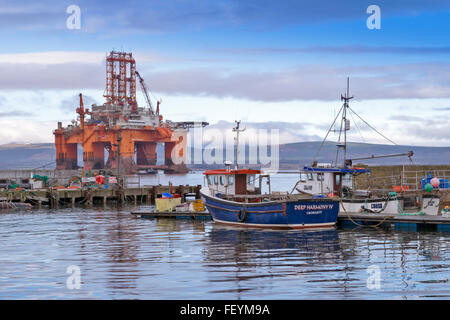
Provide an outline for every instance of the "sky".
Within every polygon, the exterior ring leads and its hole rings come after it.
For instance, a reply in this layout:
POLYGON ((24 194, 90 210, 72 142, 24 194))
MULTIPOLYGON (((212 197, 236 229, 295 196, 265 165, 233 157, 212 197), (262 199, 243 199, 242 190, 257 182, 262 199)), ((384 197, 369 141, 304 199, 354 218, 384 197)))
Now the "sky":
MULTIPOLYGON (((153 101, 162 99, 161 112, 165 118, 174 121, 208 121, 213 128, 225 128, 237 119, 249 127, 280 130, 280 143, 317 140, 324 137, 342 103, 340 99, 346 88, 346 78, 350 77, 351 108, 372 126, 399 145, 448 146, 450 142, 450 1, 386 0, 319 1, 219 0, 84 1, 0 1, 0 85, 0 143, 36 143, 53 141, 52 131, 60 120, 66 124, 76 117, 77 98, 80 91, 85 96, 85 105, 104 103, 105 71, 105 57, 111 49, 133 52, 138 70, 151 90, 153 101), (80 28, 68 28, 67 21, 72 22, 71 4, 80 8, 80 28), (380 28, 368 28, 375 20, 369 5, 377 5, 380 11, 380 28)), ((354 115, 349 136, 350 141, 389 144, 354 115)), ((142 106, 145 102, 142 93, 138 89, 138 101, 142 106)))

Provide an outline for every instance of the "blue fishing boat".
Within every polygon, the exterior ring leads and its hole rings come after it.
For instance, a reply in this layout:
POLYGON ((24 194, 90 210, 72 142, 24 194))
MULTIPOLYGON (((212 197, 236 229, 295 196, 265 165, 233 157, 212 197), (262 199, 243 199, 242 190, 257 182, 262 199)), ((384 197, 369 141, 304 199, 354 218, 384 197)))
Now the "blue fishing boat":
MULTIPOLYGON (((238 149, 235 154, 236 161, 235 168, 231 170, 231 162, 225 162, 225 169, 211 170, 204 172, 206 184, 200 191, 201 196, 214 221, 218 223, 246 227, 280 229, 295 229, 331 227, 336 224, 339 208, 339 200, 322 196, 317 197, 301 194, 290 194, 270 191, 270 176, 263 174, 260 170, 244 169, 239 169, 237 162, 238 149), (269 186, 269 193, 261 192, 264 179, 269 186)), ((239 134, 239 121, 233 130, 239 134)), ((236 141, 238 146, 238 135, 236 141)))

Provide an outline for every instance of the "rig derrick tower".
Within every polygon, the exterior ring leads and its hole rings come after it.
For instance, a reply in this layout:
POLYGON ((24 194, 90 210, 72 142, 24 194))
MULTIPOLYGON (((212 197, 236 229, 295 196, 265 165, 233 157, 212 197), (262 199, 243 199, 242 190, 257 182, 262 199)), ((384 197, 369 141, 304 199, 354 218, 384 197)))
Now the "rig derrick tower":
MULTIPOLYGON (((120 167, 121 173, 126 174, 136 173, 139 169, 160 169, 165 171, 178 173, 187 172, 185 157, 186 153, 186 144, 188 128, 193 127, 193 122, 179 122, 163 121, 163 117, 159 113, 159 101, 156 113, 148 99, 148 92, 143 80, 136 69, 136 63, 131 53, 111 51, 106 58, 106 86, 104 94, 106 102, 100 106, 93 104, 91 110, 84 108, 83 99, 80 93, 80 105, 76 110, 79 116, 77 120, 73 120, 71 124, 63 128, 61 121, 54 132, 56 152, 56 170, 78 168, 78 145, 83 147, 83 166, 84 170, 103 169, 116 169, 120 167), (148 107, 139 107, 136 98, 136 76, 139 76, 148 107), (158 143, 164 143, 164 165, 157 165, 157 156, 156 149, 158 143)), ((202 126, 209 125, 204 122, 202 126)))

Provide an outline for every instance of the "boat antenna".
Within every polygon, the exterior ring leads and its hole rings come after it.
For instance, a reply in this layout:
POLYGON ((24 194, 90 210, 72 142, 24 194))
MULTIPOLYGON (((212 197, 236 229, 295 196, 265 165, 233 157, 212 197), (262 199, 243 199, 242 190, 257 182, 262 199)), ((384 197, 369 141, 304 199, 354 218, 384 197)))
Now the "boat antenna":
POLYGON ((238 163, 239 145, 239 133, 244 131, 247 129, 239 129, 241 121, 240 120, 238 121, 235 120, 236 126, 231 130, 234 132, 236 132, 235 143, 235 170, 238 170, 239 168, 238 163))
POLYGON ((343 158, 344 168, 346 164, 347 136, 346 132, 350 129, 350 120, 347 119, 347 112, 349 108, 348 102, 354 97, 352 95, 350 98, 349 89, 349 77, 347 77, 347 87, 345 95, 341 95, 341 101, 344 101, 340 128, 339 133, 339 137, 337 143, 337 148, 335 164, 337 165, 340 149, 343 149, 343 158), (343 136, 343 142, 341 142, 341 136, 343 136))

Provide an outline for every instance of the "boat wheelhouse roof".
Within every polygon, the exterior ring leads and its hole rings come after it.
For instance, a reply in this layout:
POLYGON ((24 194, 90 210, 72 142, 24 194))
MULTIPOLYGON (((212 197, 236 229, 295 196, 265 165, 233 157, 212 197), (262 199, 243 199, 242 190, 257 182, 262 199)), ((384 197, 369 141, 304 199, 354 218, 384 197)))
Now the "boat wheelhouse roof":
POLYGON ((214 170, 209 170, 204 172, 203 174, 208 175, 219 175, 226 174, 230 175, 241 174, 260 174, 261 172, 260 170, 248 169, 229 170, 225 169, 216 169, 214 170))
POLYGON ((329 168, 311 167, 306 166, 302 169, 305 171, 316 172, 328 172, 347 173, 357 174, 362 173, 369 173, 371 169, 359 168, 329 168))

